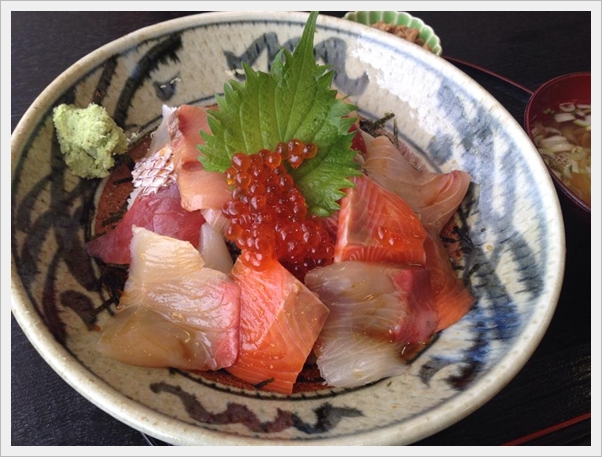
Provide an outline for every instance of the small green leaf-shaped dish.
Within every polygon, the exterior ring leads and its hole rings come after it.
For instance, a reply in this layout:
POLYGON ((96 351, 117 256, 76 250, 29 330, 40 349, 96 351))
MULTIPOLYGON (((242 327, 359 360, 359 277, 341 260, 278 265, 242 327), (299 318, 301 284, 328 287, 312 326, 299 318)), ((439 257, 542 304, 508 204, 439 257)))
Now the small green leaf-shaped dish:
POLYGON ((432 52, 438 56, 442 55, 442 49, 440 39, 431 27, 424 23, 424 21, 406 12, 388 11, 356 11, 345 14, 344 19, 360 23, 371 26, 378 22, 383 22, 387 24, 402 25, 411 28, 418 29, 420 38, 431 48, 432 52))

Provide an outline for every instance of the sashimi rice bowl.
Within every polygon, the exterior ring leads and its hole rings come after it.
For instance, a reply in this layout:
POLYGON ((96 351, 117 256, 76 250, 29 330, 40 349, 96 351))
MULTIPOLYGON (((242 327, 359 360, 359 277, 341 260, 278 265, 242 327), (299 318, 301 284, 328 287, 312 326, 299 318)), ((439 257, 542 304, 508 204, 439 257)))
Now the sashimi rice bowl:
POLYGON ((557 197, 543 161, 522 129, 486 91, 438 56, 377 29, 316 13, 202 13, 146 28, 102 47, 65 72, 39 96, 14 131, 12 141, 12 311, 25 333, 47 362, 80 393, 113 416, 140 431, 171 444, 410 444, 434 433, 470 414, 500 391, 524 365, 545 333, 557 303, 564 266, 564 233, 557 197))

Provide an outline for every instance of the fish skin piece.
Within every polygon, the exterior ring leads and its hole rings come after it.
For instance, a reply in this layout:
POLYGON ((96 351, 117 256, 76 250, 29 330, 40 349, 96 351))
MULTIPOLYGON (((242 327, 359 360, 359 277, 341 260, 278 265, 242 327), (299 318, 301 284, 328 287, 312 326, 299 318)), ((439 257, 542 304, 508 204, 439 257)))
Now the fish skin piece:
POLYGON ((232 365, 238 356, 240 315, 240 289, 228 275, 206 267, 198 251, 188 242, 156 234, 143 228, 133 227, 130 273, 120 300, 119 311, 104 326, 96 348, 102 353, 125 363, 149 367, 171 367, 186 370, 217 370, 232 365))
POLYGON ((176 184, 173 183, 167 187, 161 188, 155 193, 138 197, 115 228, 105 234, 86 243, 86 249, 88 254, 109 264, 130 264, 130 245, 132 238, 132 227, 137 226, 145 228, 158 234, 190 242, 194 246, 199 246, 200 229, 205 220, 199 211, 188 212, 182 208, 180 202, 180 194, 176 184))
POLYGON ((171 184, 176 182, 175 172, 172 159, 173 155, 170 146, 167 145, 152 154, 138 161, 132 171, 132 177, 133 189, 128 199, 128 209, 130 209, 136 199, 140 196, 156 193, 158 189, 169 186, 171 184))
POLYGON ((472 178, 466 171, 454 170, 447 173, 438 173, 416 168, 412 162, 409 149, 402 144, 399 149, 385 136, 379 136, 368 142, 363 166, 368 176, 385 188, 403 198, 419 217, 425 227, 439 233, 457 210, 466 194, 472 178))
POLYGON ((309 289, 316 293, 329 309, 330 313, 314 348, 320 373, 328 384, 335 387, 357 387, 386 377, 395 376, 407 371, 407 364, 401 355, 407 344, 426 343, 433 334, 437 321, 429 273, 425 267, 396 265, 359 261, 344 261, 313 270, 306 275, 305 282, 309 289))
POLYGON ((426 232, 419 218, 402 198, 384 188, 366 176, 352 178, 354 186, 346 190, 346 195, 341 200, 337 236, 337 241, 335 245, 334 262, 338 262, 346 260, 364 260, 368 261, 423 265, 427 262, 423 244, 426 237, 426 232), (375 234, 380 226, 400 238, 399 245, 392 246, 385 241, 377 239, 375 234))
POLYGON ((203 107, 188 105, 181 105, 173 113, 169 119, 168 128, 171 141, 171 148, 174 155, 174 161, 178 185, 180 190, 182 207, 190 211, 208 209, 220 209, 224 203, 231 199, 231 190, 227 184, 223 174, 204 170, 199 160, 200 151, 197 146, 205 143, 200 131, 211 133, 207 119, 207 110, 203 107))
POLYGON ((255 386, 262 385, 260 389, 287 394, 292 393, 294 385, 311 351, 328 315, 328 308, 310 291, 276 260, 269 262, 265 269, 259 271, 246 266, 239 258, 235 263, 231 274, 241 289, 241 300, 240 347, 238 359, 227 371, 237 377, 255 386))

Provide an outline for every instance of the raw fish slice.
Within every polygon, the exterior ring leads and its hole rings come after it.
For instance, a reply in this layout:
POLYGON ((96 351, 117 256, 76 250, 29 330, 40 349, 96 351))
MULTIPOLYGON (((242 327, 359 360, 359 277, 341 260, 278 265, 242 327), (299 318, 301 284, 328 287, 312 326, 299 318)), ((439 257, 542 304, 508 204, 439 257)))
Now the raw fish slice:
POLYGON ((216 370, 230 366, 236 360, 239 345, 240 295, 239 287, 226 274, 204 267, 204 261, 198 252, 190 243, 159 235, 142 228, 134 227, 131 248, 131 262, 128 279, 120 300, 120 310, 104 327, 97 348, 104 354, 127 363, 151 367, 171 367, 188 370, 216 370))
POLYGON ((426 256, 423 245, 426 234, 424 227, 418 217, 403 199, 379 185, 366 176, 352 178, 355 186, 347 190, 347 194, 341 201, 337 239, 334 258, 335 263, 345 260, 360 260, 424 265, 426 256))
POLYGON ((408 204, 419 216, 425 227, 439 233, 457 210, 466 193, 471 180, 470 175, 463 171, 456 170, 443 174, 426 171, 418 171, 404 154, 385 136, 379 136, 368 143, 365 158, 364 168, 368 176, 385 188, 403 198, 408 204))
MULTIPOLYGON (((136 306, 127 308, 115 315, 112 319, 103 329, 97 345, 98 351, 112 358, 128 364, 156 368, 172 367, 189 370, 195 369, 208 370, 210 366, 202 361, 214 359, 202 339, 196 337, 196 333, 156 312, 142 306, 136 306)), ((214 360, 211 365, 218 366, 214 360)))
POLYGON ((225 237, 227 229, 229 225, 229 220, 223 213, 221 209, 208 208, 201 210, 201 214, 202 214, 206 222, 215 230, 220 233, 225 237))
MULTIPOLYGON (((345 261, 324 267, 313 269, 306 276, 305 285, 320 298, 329 309, 333 307, 346 308, 353 313, 353 327, 357 330, 377 338, 392 339, 405 344, 425 342, 431 337, 435 329, 437 318, 435 311, 429 271, 425 267, 398 265, 360 261, 345 261)), ((326 325, 335 325, 336 314, 331 312, 326 325)))
POLYGON ((200 153, 197 146, 204 143, 200 131, 210 132, 205 108, 188 105, 182 105, 171 116, 169 122, 169 131, 171 139, 171 147, 174 154, 174 161, 176 165, 177 182, 179 187, 182 200, 182 206, 189 211, 200 210, 208 208, 220 209, 225 202, 231 199, 231 191, 222 173, 205 171, 198 159, 200 153))
POLYGON ((435 307, 438 317, 436 332, 448 327, 460 320, 470 309, 475 302, 475 299, 455 271, 452 266, 449 255, 438 234, 432 231, 426 235, 425 247, 427 255, 427 261, 426 266, 430 273, 432 290, 434 295, 435 307))
POLYGON ((338 329, 325 328, 322 333, 319 353, 317 361, 321 376, 327 384, 333 387, 349 388, 362 386, 386 378, 400 375, 406 372, 409 367, 401 356, 405 344, 378 339, 357 333, 342 334, 338 329))
POLYGON ((104 263, 119 264, 130 264, 130 243, 132 239, 132 227, 137 226, 145 228, 158 234, 190 242, 193 246, 198 247, 201 226, 205 221, 199 211, 188 212, 182 208, 180 202, 180 196, 177 185, 175 183, 166 187, 158 189, 157 193, 138 197, 117 226, 111 231, 87 243, 86 248, 89 255, 101 259, 104 263))
POLYGON ((356 132, 353 138, 351 148, 356 151, 362 154, 366 154, 366 145, 363 133, 355 122, 350 128, 349 132, 356 132))
POLYGON ((278 262, 274 260, 261 271, 257 271, 246 266, 238 259, 232 271, 232 275, 241 290, 241 314, 240 335, 241 345, 237 362, 226 370, 241 379, 263 389, 288 394, 292 393, 294 384, 306 361, 328 315, 328 309, 321 301, 278 262))
POLYGON ((233 260, 222 234, 217 231, 206 222, 201 227, 200 245, 199 249, 202 257, 205 262, 206 267, 229 274, 233 266, 233 260))
POLYGON ((406 368, 402 355, 403 349, 409 344, 426 342, 433 334, 437 320, 434 306, 429 273, 424 267, 398 266, 358 261, 345 261, 311 271, 306 275, 305 282, 308 288, 317 294, 329 309, 330 313, 314 349, 321 375, 329 385, 337 387, 355 387, 404 372, 406 368))
POLYGON ((169 125, 172 114, 176 111, 177 107, 170 107, 166 105, 162 105, 162 119, 160 124, 155 131, 151 133, 151 143, 146 157, 149 157, 157 151, 170 146, 171 142, 169 131, 169 125))

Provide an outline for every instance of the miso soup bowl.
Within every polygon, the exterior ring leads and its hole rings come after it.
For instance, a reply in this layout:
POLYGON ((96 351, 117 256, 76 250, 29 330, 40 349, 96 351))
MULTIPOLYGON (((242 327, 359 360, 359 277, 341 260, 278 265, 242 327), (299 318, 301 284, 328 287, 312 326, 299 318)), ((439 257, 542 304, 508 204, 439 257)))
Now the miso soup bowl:
POLYGON ((148 133, 159 125, 163 105, 213 105, 225 82, 239 75, 242 61, 264 72, 280 45, 291 49, 301 36, 308 14, 300 12, 201 13, 151 26, 107 44, 66 69, 33 103, 12 134, 11 293, 13 315, 42 358, 74 389, 98 407, 140 432, 173 445, 376 445, 413 443, 457 422, 485 404, 515 377, 539 345, 555 311, 564 272, 564 227, 557 196, 544 162, 521 126, 489 93, 450 63, 415 45, 357 22, 319 16, 315 38, 316 55, 334 68, 334 87, 350 97, 363 116, 375 120, 393 112, 400 139, 410 146, 429 170, 445 172, 460 168, 471 174, 472 186, 459 211, 461 240, 468 242, 458 273, 476 298, 476 304, 458 323, 438 334, 436 340, 413 360, 405 374, 353 389, 331 387, 288 395, 243 389, 185 371, 131 366, 103 356, 95 350, 98 333, 116 310, 98 286, 100 271, 84 249, 103 180, 79 180, 63 163, 52 122, 52 109, 65 101, 86 107, 91 101, 103 105, 132 138, 148 133))
MULTIPOLYGON (((524 125, 529 136, 534 140, 531 133, 534 122, 546 108, 568 102, 591 103, 591 72, 578 72, 559 76, 547 82, 538 88, 529 99, 524 116, 524 125)), ((550 173, 560 197, 561 204, 569 217, 577 217, 583 222, 591 223, 591 208, 563 183, 561 179, 550 169, 550 173)))

